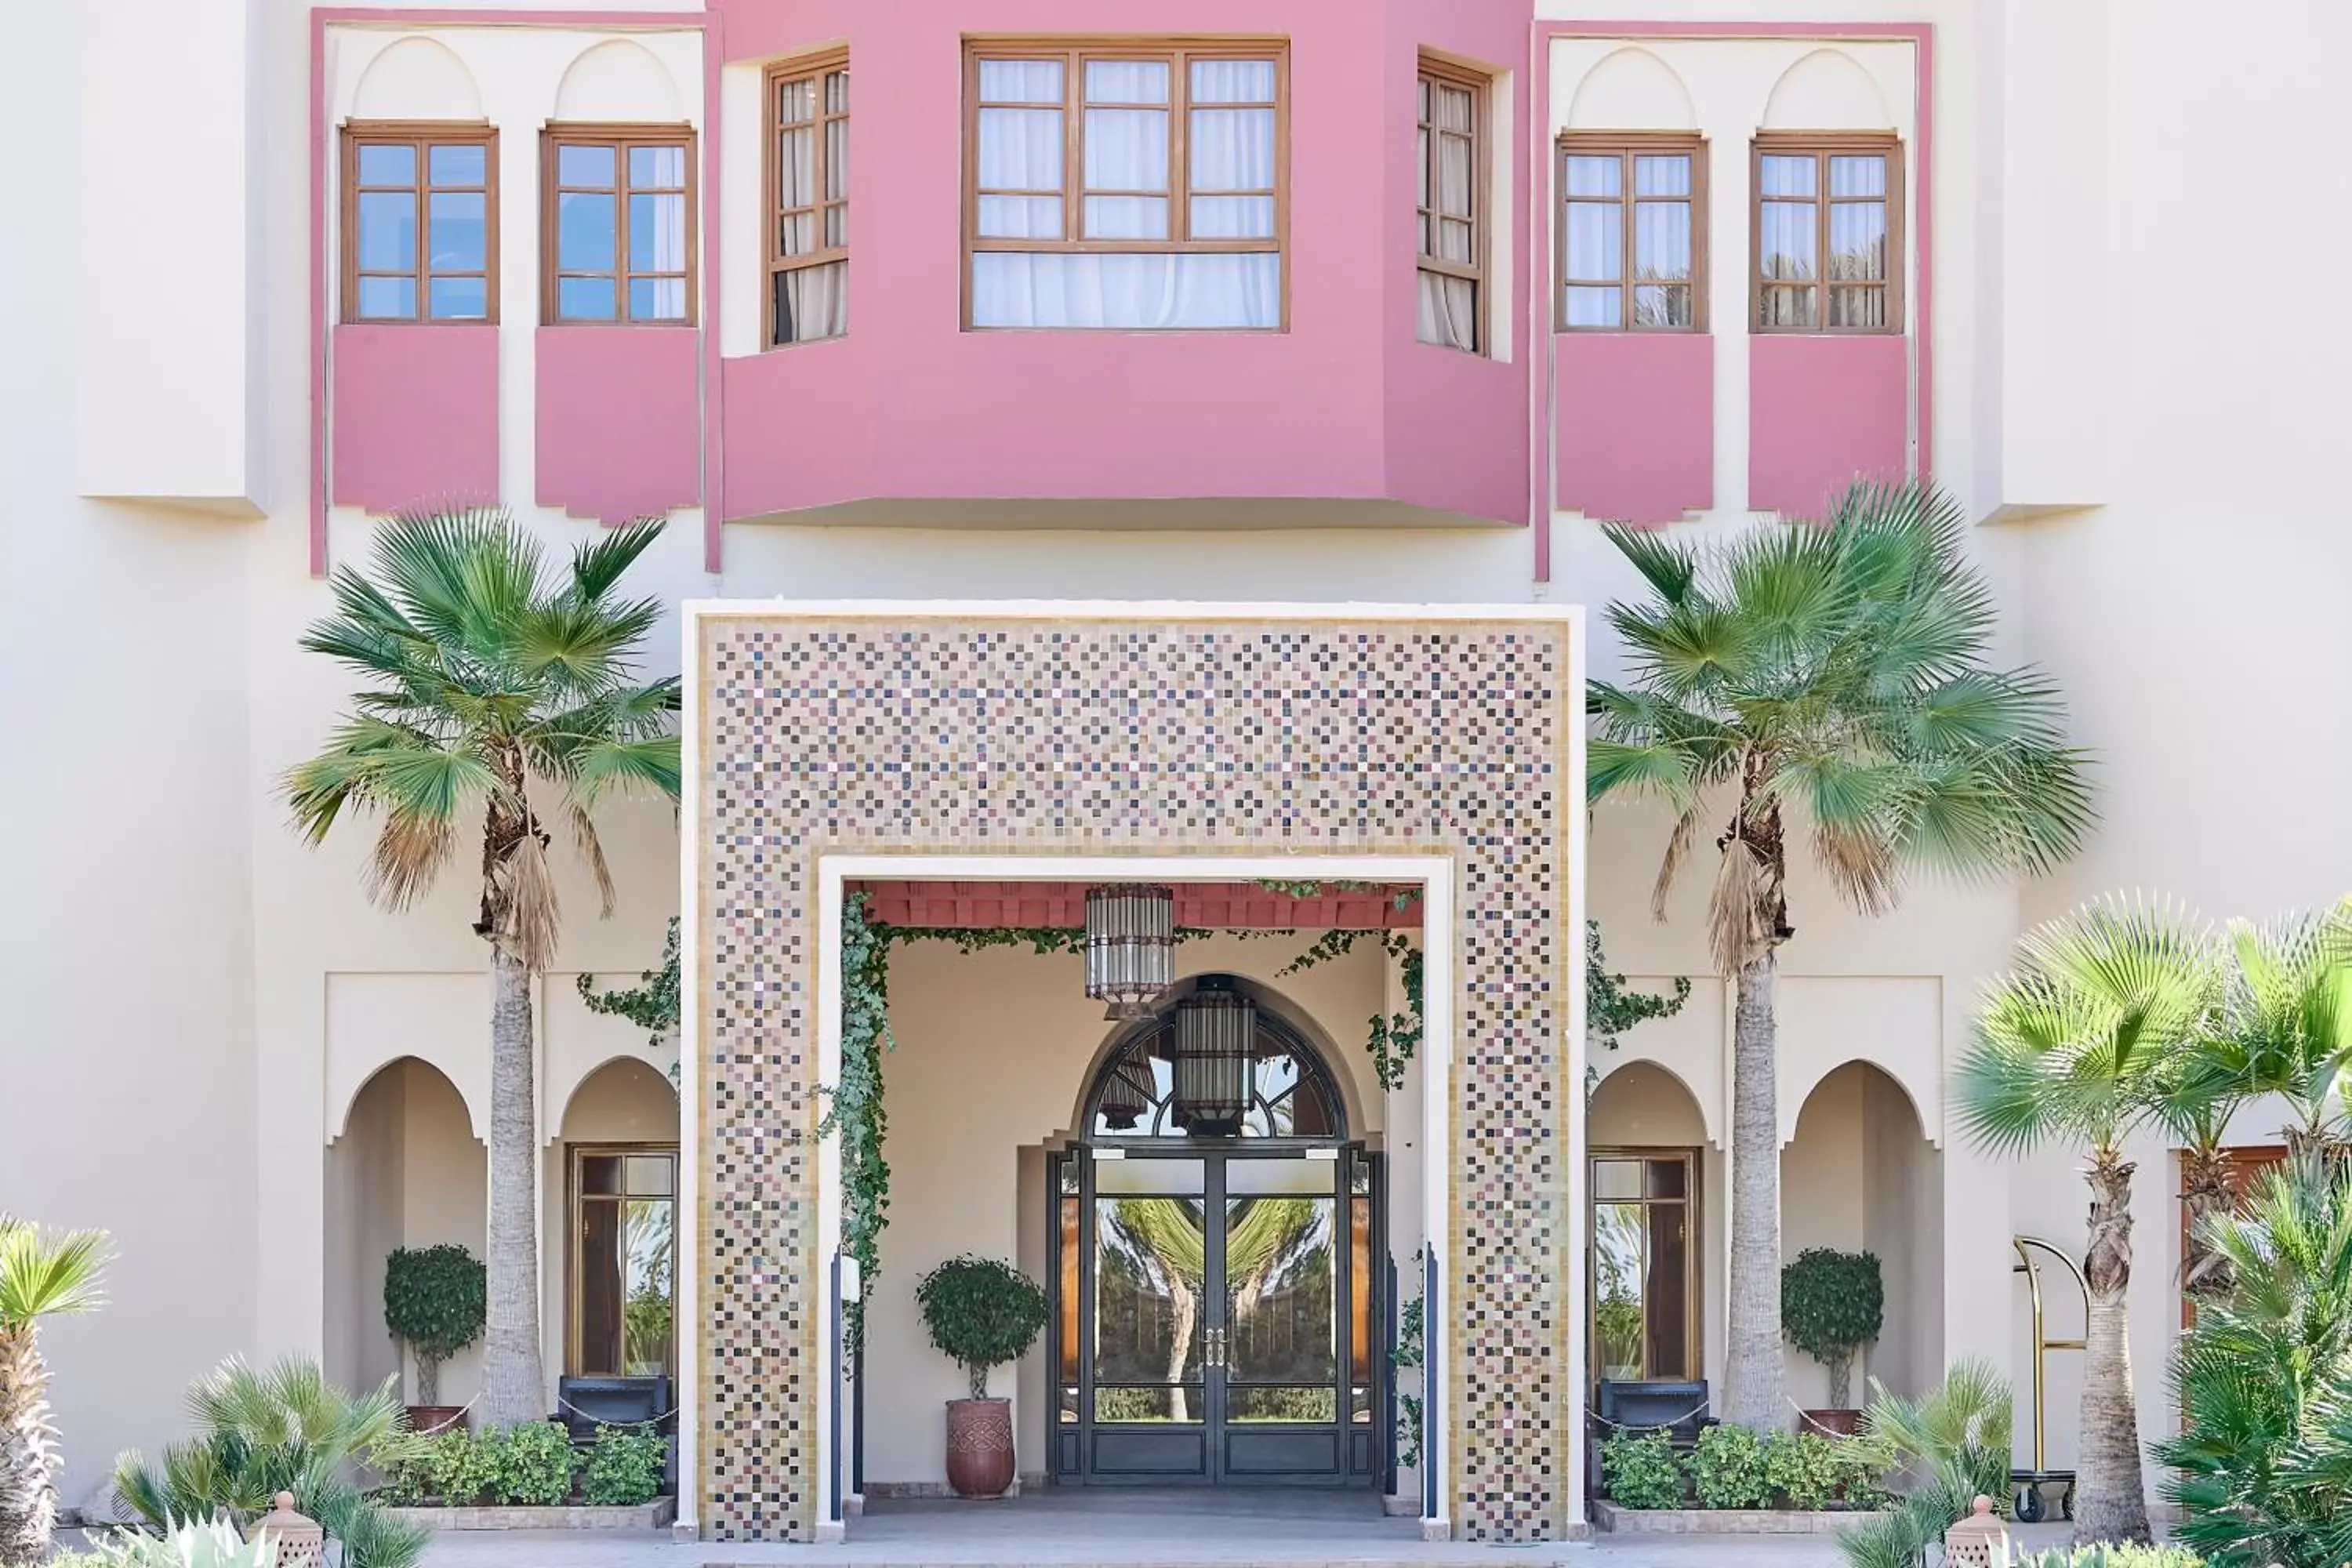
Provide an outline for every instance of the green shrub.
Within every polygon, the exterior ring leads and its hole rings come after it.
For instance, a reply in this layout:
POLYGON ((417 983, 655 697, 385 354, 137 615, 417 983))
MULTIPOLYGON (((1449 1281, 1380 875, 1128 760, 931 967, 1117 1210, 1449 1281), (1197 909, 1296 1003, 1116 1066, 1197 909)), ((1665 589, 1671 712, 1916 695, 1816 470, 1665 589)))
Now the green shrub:
POLYGON ((1712 1510, 1743 1510, 1769 1508, 1774 1494, 1770 1443, 1748 1427, 1724 1424, 1703 1430, 1689 1460, 1690 1478, 1701 1508, 1712 1510))
POLYGON ((566 1428, 553 1422, 534 1422, 520 1426, 488 1440, 492 1475, 490 1489, 494 1502, 505 1506, 559 1506, 569 1501, 572 1491, 573 1453, 566 1428))
POLYGON ((379 1500, 399 1506, 415 1506, 427 1502, 452 1507, 477 1505, 490 1491, 499 1474, 496 1441, 479 1437, 459 1426, 428 1435, 404 1434, 378 1448, 374 1462, 387 1475, 379 1500))
POLYGON ((648 1429, 607 1426, 599 1428, 588 1456, 582 1485, 583 1500, 590 1505, 635 1507, 660 1496, 666 1465, 666 1443, 660 1433, 648 1429))
POLYGON ((2203 1568, 2203 1559, 2182 1548, 2126 1543, 2100 1543, 2066 1549, 2054 1548, 2037 1553, 2023 1553, 2017 1560, 2017 1568, 2203 1568))
POLYGON ((1019 1360, 1046 1325, 1047 1309, 1044 1292, 1015 1267, 1003 1261, 966 1255, 946 1260, 926 1274, 918 1283, 917 1297, 932 1343, 966 1370, 972 1399, 986 1398, 988 1373, 992 1367, 1019 1360))
POLYGON ((1685 1484, 1682 1471, 1669 1438, 1661 1431, 1627 1432, 1605 1440, 1601 1448, 1602 1475, 1610 1497, 1622 1507, 1643 1510, 1678 1508, 1684 1500, 1685 1484))
POLYGON ((1883 1325, 1883 1284, 1879 1261, 1873 1254, 1816 1247, 1806 1249, 1782 1269, 1781 1307, 1784 1334, 1803 1352, 1823 1364, 1829 1371, 1829 1407, 1848 1408, 1853 1352, 1877 1339, 1883 1325))
POLYGON ((390 1331, 408 1346, 417 1363, 417 1404, 429 1406, 439 1404, 438 1372, 441 1363, 476 1341, 483 1331, 486 1315, 486 1273, 484 1264, 460 1245, 443 1245, 425 1248, 397 1248, 387 1258, 383 1293, 385 1321, 390 1331))
POLYGON ((1838 1499, 1845 1473, 1836 1443, 1821 1434, 1808 1431, 1771 1439, 1767 1446, 1766 1472, 1771 1489, 1780 1495, 1790 1509, 1811 1511, 1822 1510, 1838 1499))

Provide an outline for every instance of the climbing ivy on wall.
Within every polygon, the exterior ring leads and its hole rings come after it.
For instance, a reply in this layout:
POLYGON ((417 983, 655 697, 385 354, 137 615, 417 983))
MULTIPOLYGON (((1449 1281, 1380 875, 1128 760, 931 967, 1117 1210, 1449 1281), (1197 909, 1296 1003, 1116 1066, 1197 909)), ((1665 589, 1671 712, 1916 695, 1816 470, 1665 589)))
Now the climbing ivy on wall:
POLYGON ((847 899, 843 916, 841 1069, 838 1082, 827 1091, 828 1104, 819 1136, 839 1135, 844 1188, 843 1246, 858 1267, 858 1298, 844 1305, 851 1347, 862 1345, 863 1308, 880 1272, 879 1239, 887 1224, 890 1172, 884 1150, 887 1126, 880 1054, 894 1046, 887 1016, 888 929, 869 921, 867 894, 859 892, 847 899))

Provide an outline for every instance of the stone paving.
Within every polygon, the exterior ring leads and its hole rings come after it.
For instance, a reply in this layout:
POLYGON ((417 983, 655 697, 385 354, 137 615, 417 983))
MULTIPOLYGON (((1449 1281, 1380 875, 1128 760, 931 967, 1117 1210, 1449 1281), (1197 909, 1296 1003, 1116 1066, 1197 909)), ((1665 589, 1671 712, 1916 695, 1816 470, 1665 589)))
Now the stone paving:
MULTIPOLYGON (((1416 1520, 1381 1518, 1360 1494, 1270 1491, 1247 1495, 1093 1490, 1047 1492, 1008 1502, 878 1501, 852 1524, 850 1541, 837 1545, 673 1543, 665 1531, 471 1531, 445 1533, 429 1549, 423 1568, 730 1568, 738 1564, 803 1563, 847 1568, 1366 1568, 1371 1564, 1487 1565, 1497 1568, 1569 1563, 1607 1568, 1836 1568, 1841 1562, 1833 1539, 1824 1536, 1597 1536, 1591 1543, 1503 1547, 1422 1542, 1416 1520)), ((2019 1532, 2033 1545, 2059 1544, 2068 1527, 2053 1524, 2019 1532)))

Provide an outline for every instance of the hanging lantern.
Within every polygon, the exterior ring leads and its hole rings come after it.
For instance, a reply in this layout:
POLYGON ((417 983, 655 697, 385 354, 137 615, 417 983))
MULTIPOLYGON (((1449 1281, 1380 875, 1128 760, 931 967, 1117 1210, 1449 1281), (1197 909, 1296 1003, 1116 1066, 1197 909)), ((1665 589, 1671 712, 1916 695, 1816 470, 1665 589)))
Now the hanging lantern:
POLYGON ((1255 1028, 1254 1005, 1244 996, 1226 990, 1202 988, 1177 1004, 1171 1056, 1173 1119, 1193 1136, 1232 1136, 1239 1133, 1251 1100, 1255 1028))
POLYGON ((1152 1004, 1170 987, 1173 981, 1174 894, 1168 887, 1108 885, 1089 888, 1086 900, 1086 974, 1087 997, 1108 1003, 1106 1017, 1116 1022, 1149 1017, 1152 1004))
POLYGON ((1134 1130, 1141 1115, 1156 1102, 1156 1085, 1141 1047, 1130 1048, 1113 1068, 1103 1090, 1098 1108, 1106 1130, 1121 1133, 1134 1130))

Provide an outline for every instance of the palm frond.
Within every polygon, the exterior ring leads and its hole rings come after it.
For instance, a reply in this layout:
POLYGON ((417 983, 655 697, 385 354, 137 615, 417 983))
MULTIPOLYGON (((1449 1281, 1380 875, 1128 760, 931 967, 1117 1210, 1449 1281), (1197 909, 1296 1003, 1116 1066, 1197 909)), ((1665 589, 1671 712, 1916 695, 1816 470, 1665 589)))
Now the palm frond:
POLYGON ((1695 551, 1664 532, 1613 524, 1603 528, 1603 534, 1644 579, 1653 592, 1668 605, 1679 605, 1685 601, 1698 574, 1699 560, 1695 551))
POLYGON ((26 1331, 41 1318, 92 1311, 105 1304, 104 1274, 114 1255, 108 1234, 96 1228, 53 1232, 0 1213, 0 1332, 14 1334, 26 1331))
POLYGON ((581 601, 599 602, 615 586, 632 565, 660 539, 667 524, 658 519, 646 519, 611 530, 577 546, 572 559, 570 593, 581 601))

